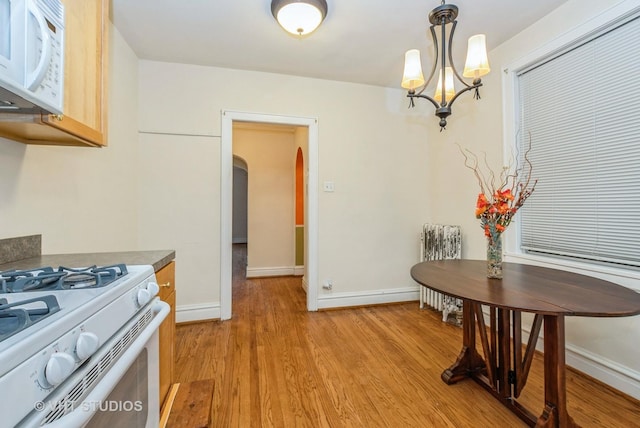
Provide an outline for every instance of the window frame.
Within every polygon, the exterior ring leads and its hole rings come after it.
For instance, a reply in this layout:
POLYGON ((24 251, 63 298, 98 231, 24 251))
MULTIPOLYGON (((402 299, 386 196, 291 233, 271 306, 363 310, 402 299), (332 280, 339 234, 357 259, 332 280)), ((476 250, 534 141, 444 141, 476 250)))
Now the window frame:
MULTIPOLYGON (((519 112, 518 99, 518 75, 521 71, 541 62, 549 60, 570 49, 578 43, 609 27, 614 23, 640 13, 640 8, 635 4, 627 4, 623 2, 603 12, 587 22, 572 29, 539 48, 502 68, 503 106, 503 159, 507 162, 518 149, 519 112)), ((509 261, 527 264, 532 264, 589 275, 614 282, 640 292, 640 270, 626 268, 552 255, 525 253, 521 250, 520 228, 517 215, 514 220, 514 225, 504 235, 505 261, 509 261)))

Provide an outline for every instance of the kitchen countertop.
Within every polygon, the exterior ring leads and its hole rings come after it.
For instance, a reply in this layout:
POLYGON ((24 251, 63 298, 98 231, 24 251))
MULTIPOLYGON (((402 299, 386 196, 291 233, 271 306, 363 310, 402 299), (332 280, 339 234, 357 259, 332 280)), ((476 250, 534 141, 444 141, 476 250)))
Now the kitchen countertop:
POLYGON ((16 269, 28 269, 46 266, 56 267, 63 266, 71 268, 95 265, 109 265, 123 263, 129 265, 152 265, 156 272, 169 263, 175 258, 175 250, 153 250, 148 251, 109 252, 99 253, 60 254, 48 255, 43 255, 21 259, 11 262, 0 264, 0 271, 16 269))

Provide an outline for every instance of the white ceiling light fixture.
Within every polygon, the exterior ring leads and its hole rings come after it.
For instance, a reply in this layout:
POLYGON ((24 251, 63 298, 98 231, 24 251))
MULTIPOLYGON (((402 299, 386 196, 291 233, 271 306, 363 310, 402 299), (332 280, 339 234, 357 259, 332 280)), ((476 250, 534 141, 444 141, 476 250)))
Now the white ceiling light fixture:
POLYGON ((446 127, 447 119, 451 114, 451 106, 461 93, 474 90, 475 98, 479 100, 479 89, 482 85, 481 76, 485 75, 490 72, 486 49, 485 34, 479 34, 471 37, 468 41, 468 49, 466 63, 461 77, 453 63, 452 52, 453 37, 457 23, 458 9, 456 5, 448 4, 443 0, 441 5, 433 9, 429 15, 430 31, 433 42, 433 50, 434 62, 429 77, 425 81, 421 65, 419 49, 412 49, 406 52, 404 73, 401 84, 403 88, 408 89, 408 96, 410 100, 410 107, 414 107, 414 98, 421 98, 430 101, 436 109, 435 113, 440 119, 439 124, 442 130, 446 127), (434 96, 423 94, 439 67, 439 71, 436 90, 434 96), (461 90, 456 91, 454 85, 454 78, 464 86, 461 90), (447 32, 446 26, 450 24, 448 43, 446 38, 447 32), (471 83, 464 82, 463 78, 473 78, 471 83), (436 29, 440 30, 440 39, 436 34, 436 29))
POLYGON ((283 29, 292 34, 300 36, 306 35, 314 31, 322 22, 326 16, 328 8, 326 0, 272 0, 271 5, 271 12, 283 29))

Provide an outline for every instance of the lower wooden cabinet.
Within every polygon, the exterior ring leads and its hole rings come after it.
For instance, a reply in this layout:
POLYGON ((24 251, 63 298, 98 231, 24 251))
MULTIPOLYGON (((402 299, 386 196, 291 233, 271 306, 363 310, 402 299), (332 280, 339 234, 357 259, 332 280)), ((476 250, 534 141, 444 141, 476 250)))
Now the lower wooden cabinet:
POLYGON ((156 276, 157 282, 160 288, 159 296, 162 300, 170 305, 171 309, 167 317, 160 326, 159 333, 159 349, 160 379, 160 403, 163 408, 169 391, 174 381, 174 365, 175 331, 176 327, 175 316, 175 262, 173 261, 156 272, 156 276))

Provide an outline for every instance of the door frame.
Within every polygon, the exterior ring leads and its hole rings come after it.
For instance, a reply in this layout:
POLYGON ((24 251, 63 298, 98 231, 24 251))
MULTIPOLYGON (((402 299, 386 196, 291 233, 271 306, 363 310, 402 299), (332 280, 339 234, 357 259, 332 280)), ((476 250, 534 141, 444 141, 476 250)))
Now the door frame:
POLYGON ((318 152, 318 122, 317 118, 278 115, 222 110, 221 115, 221 183, 220 195, 221 199, 220 246, 220 315, 221 321, 231 319, 232 313, 232 185, 233 163, 233 121, 273 124, 279 124, 308 127, 308 145, 307 164, 308 168, 307 189, 307 210, 305 214, 305 223, 308 228, 305 244, 305 251, 307 255, 307 265, 305 266, 307 286, 307 311, 318 311, 318 152))

